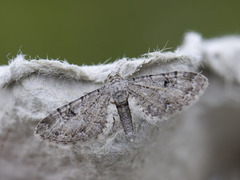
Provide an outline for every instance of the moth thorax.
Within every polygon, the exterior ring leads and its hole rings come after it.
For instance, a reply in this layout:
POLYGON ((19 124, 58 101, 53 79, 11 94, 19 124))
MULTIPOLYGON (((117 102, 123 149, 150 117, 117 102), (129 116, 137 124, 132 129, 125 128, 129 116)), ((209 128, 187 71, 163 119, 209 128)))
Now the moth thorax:
POLYGON ((125 90, 121 91, 119 91, 114 94, 112 95, 114 96, 112 96, 116 104, 121 104, 127 101, 128 99, 128 92, 125 90))

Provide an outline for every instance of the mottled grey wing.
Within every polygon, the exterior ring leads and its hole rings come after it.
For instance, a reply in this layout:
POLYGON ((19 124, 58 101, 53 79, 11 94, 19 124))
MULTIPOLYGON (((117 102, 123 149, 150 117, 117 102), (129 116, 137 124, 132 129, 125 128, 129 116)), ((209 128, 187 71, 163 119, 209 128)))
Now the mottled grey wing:
POLYGON ((101 88, 87 94, 74 101, 71 102, 57 109, 47 116, 47 117, 40 121, 35 130, 35 134, 37 134, 41 137, 46 140, 53 141, 66 144, 71 143, 75 143, 78 141, 84 141, 88 140, 92 138, 97 138, 99 134, 101 134, 107 122, 107 108, 109 104, 110 96, 108 90, 105 86, 101 88))
POLYGON ((188 72, 184 72, 176 71, 174 72, 165 73, 157 75, 151 75, 136 77, 138 78, 129 79, 129 86, 128 86, 130 97, 133 97, 136 101, 137 105, 139 105, 146 114, 152 117, 156 117, 161 119, 165 119, 177 112, 181 111, 185 109, 194 103, 203 92, 207 86, 208 82, 206 78, 202 75, 198 73, 188 72))

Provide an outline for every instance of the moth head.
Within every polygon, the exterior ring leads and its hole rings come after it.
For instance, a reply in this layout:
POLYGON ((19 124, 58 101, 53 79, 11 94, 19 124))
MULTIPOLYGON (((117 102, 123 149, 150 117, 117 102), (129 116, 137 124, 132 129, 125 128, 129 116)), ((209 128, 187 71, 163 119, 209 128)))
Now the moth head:
POLYGON ((108 75, 107 82, 111 82, 121 80, 123 79, 119 73, 117 72, 113 72, 108 75))

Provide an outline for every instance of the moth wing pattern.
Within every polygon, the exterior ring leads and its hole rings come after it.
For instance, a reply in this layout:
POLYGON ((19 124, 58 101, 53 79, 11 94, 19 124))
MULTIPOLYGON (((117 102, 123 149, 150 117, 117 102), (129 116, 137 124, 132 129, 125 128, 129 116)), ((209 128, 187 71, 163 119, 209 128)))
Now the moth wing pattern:
MULTIPOLYGON (((114 114, 109 110, 110 104, 110 100, 117 91, 120 93, 127 93, 128 100, 122 102, 122 94, 119 95, 117 104, 122 108, 126 105, 128 110, 128 101, 134 100, 135 104, 140 107, 143 112, 157 121, 164 120, 187 108, 197 101, 199 97, 204 91, 208 84, 207 78, 198 73, 175 71, 156 75, 147 75, 123 80, 122 78, 110 82, 110 84, 106 85, 79 98, 57 109, 51 113, 41 121, 40 121, 35 130, 35 133, 45 140, 66 144, 74 144, 79 141, 82 142, 88 141, 92 139, 96 139, 101 135, 111 130, 111 125, 114 126, 113 118, 109 116, 114 114)), ((131 113, 133 112, 126 113, 126 111, 118 111, 120 119, 129 121, 131 124, 131 113)), ((113 106, 116 111, 116 107, 113 104, 113 106)))
POLYGON ((136 105, 140 106, 143 112, 151 117, 157 117, 157 119, 162 119, 164 120, 178 112, 179 112, 187 108, 195 102, 196 102, 198 98, 204 91, 208 84, 207 78, 200 74, 199 73, 175 71, 176 72, 163 73, 158 75, 154 75, 140 76, 135 78, 129 79, 129 86, 128 86, 130 97, 136 101, 136 105))
POLYGON ((57 109, 40 121, 35 130, 35 134, 40 136, 42 139, 59 143, 67 144, 71 143, 75 143, 79 141, 83 142, 91 139, 96 138, 102 133, 107 123, 107 118, 108 114, 107 109, 110 99, 110 95, 107 87, 103 86, 103 87, 89 93, 61 107, 57 109))

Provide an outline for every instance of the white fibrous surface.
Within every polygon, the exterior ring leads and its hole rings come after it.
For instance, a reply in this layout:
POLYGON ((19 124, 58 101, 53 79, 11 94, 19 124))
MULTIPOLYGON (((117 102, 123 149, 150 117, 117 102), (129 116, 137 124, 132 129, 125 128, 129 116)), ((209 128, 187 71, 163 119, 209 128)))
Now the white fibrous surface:
MULTIPOLYGON (((0 177, 7 180, 18 179, 75 180, 136 179, 157 179, 186 180, 218 179, 222 177, 226 179, 239 178, 240 161, 235 158, 240 147, 238 140, 240 130, 239 111, 240 103, 239 84, 230 83, 231 89, 216 75, 212 71, 220 75, 226 80, 239 82, 239 75, 237 69, 240 63, 236 60, 238 49, 238 37, 236 36, 205 40, 198 33, 190 33, 186 35, 184 43, 174 52, 167 52, 157 51, 145 54, 138 58, 123 58, 112 63, 89 66, 72 65, 64 61, 35 59, 26 60, 24 55, 20 54, 9 62, 9 65, 0 66, 0 177), (194 105, 182 113, 159 124, 150 123, 147 115, 143 116, 141 111, 130 102, 131 112, 134 119, 133 124, 137 134, 133 143, 127 139, 119 119, 115 120, 114 130, 110 125, 108 131, 112 138, 99 141, 93 140, 75 144, 61 144, 46 141, 34 136, 34 130, 38 123, 56 109, 103 86, 108 80, 110 74, 118 74, 124 79, 145 75, 152 75, 177 71, 199 72, 204 71, 204 66, 209 67, 209 72, 204 74, 209 80, 209 86, 204 93, 194 105), (232 39, 235 43, 229 42, 234 48, 226 47, 226 40, 232 39)), ((117 111, 110 108, 106 110, 113 118, 118 116, 117 111)), ((104 135, 99 138, 106 138, 104 135)))
POLYGON ((180 47, 181 51, 185 50, 184 51, 196 54, 198 54, 202 60, 203 64, 212 71, 219 75, 227 81, 240 83, 240 35, 232 35, 210 39, 203 39, 199 34, 191 32, 193 33, 186 33, 185 40, 182 46, 180 47))

